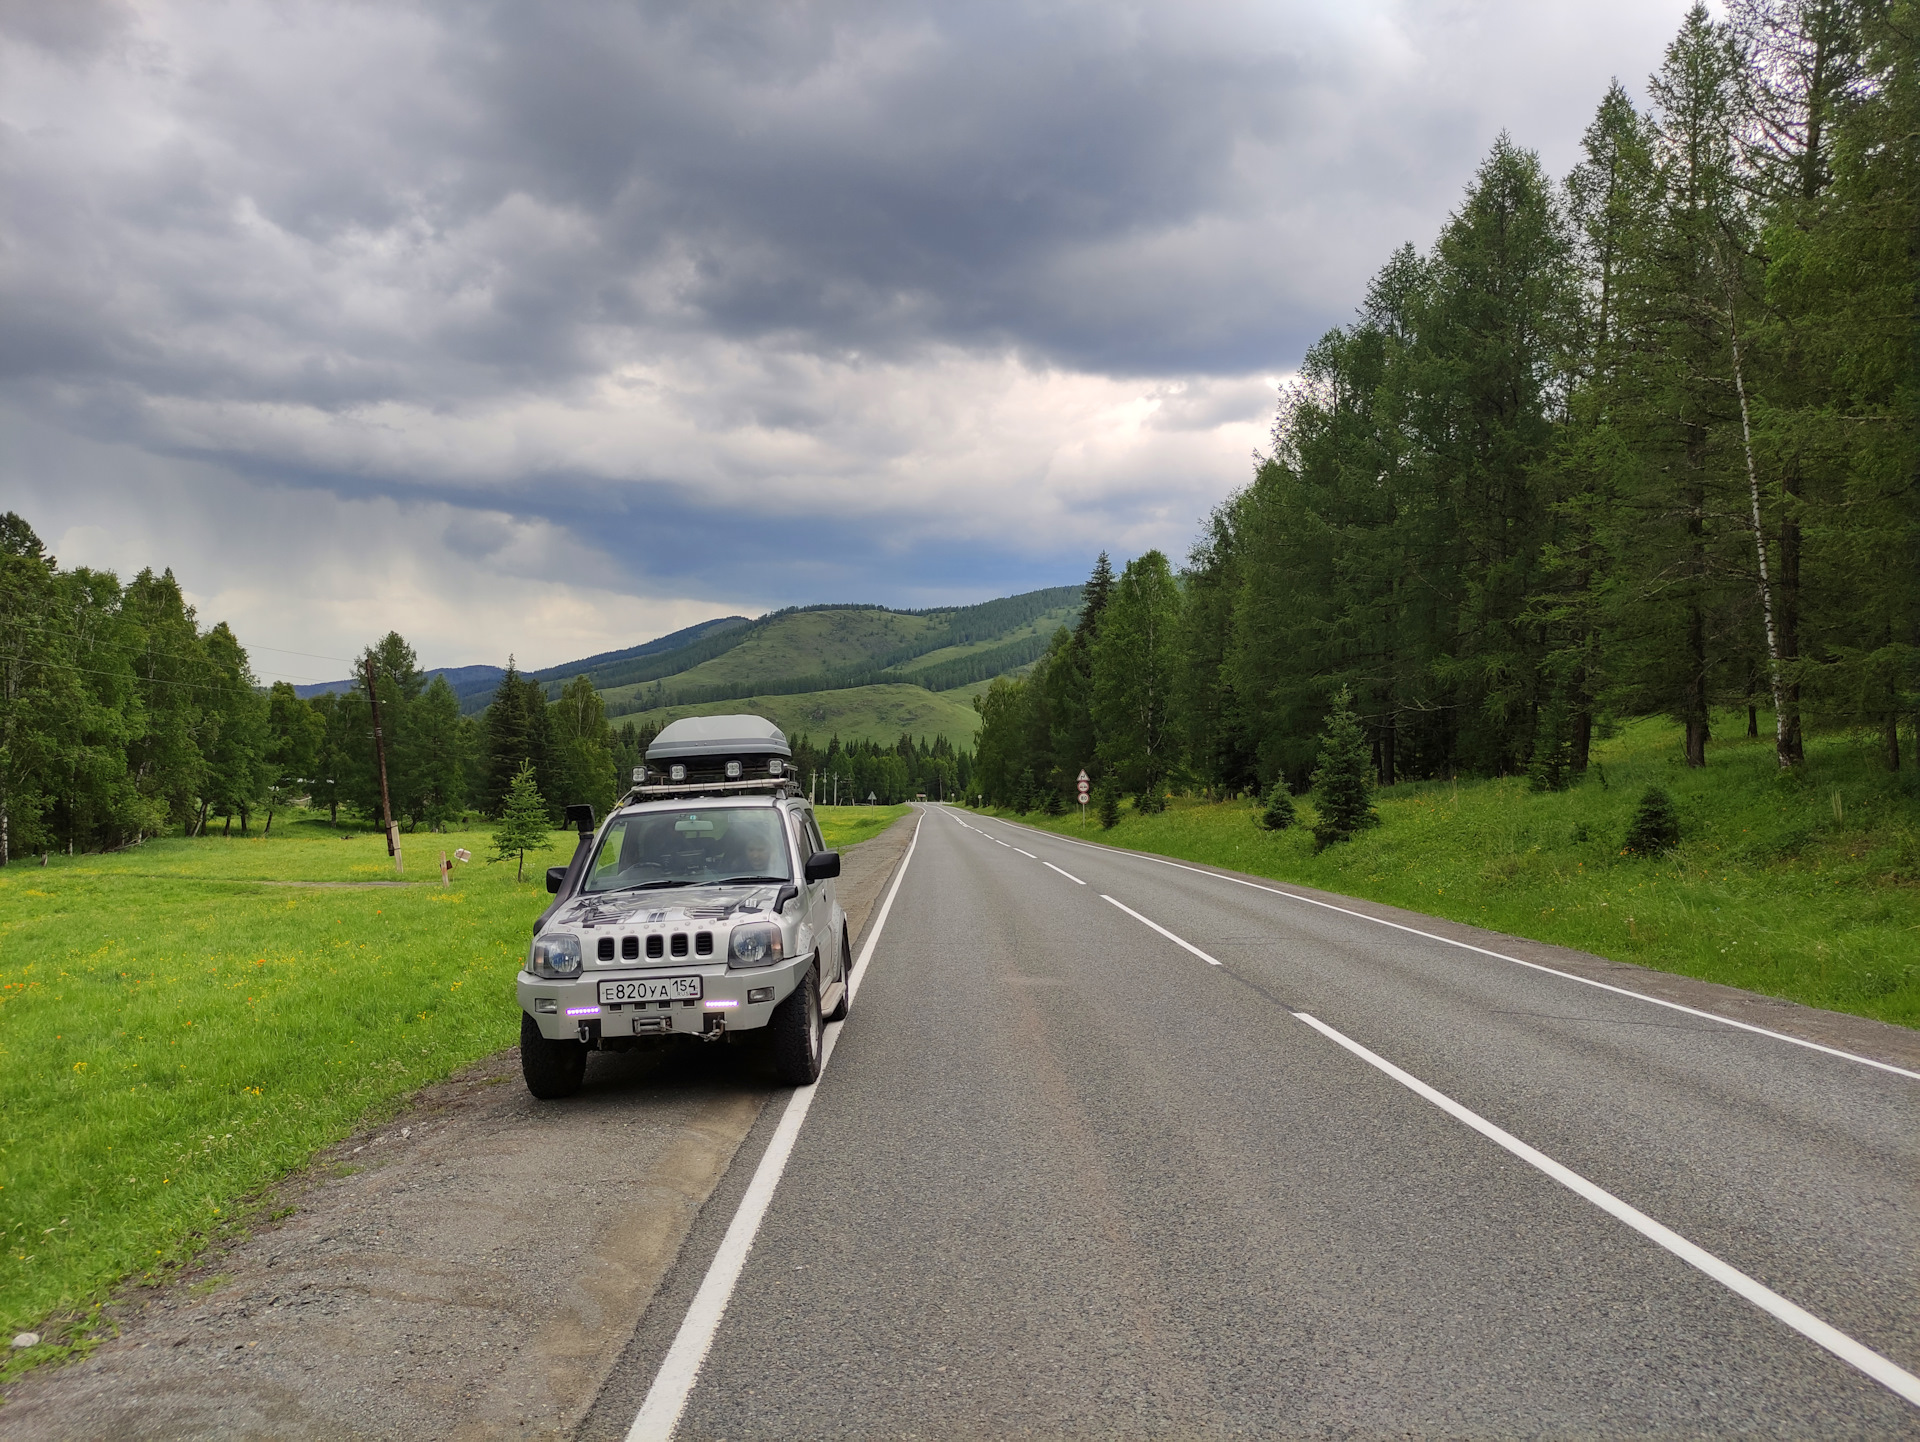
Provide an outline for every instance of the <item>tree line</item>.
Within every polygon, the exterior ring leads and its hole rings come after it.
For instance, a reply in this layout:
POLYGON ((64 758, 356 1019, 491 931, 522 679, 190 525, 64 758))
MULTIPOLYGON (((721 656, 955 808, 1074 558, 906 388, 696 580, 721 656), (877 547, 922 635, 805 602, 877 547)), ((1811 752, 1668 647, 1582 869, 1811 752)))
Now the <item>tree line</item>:
POLYGON ((111 572, 60 567, 23 517, 0 514, 0 866, 21 855, 116 849, 161 834, 272 827, 274 815, 296 797, 338 823, 342 813, 378 822, 382 806, 367 675, 379 697, 389 800, 396 823, 408 830, 441 828, 479 811, 497 815, 521 766, 531 763, 542 802, 554 817, 570 802, 589 801, 604 813, 647 740, 632 728, 610 729, 600 697, 585 676, 567 684, 554 700, 510 665, 486 714, 466 718, 445 677, 426 678, 412 647, 395 632, 365 650, 356 663, 357 689, 302 699, 288 681, 262 687, 239 638, 225 621, 204 629, 171 571, 144 570, 124 585, 111 572))
POLYGON ((1556 184, 1534 155, 1501 136, 1430 250, 1399 249, 1373 278, 1356 318, 1310 348, 1250 484, 1211 513, 1182 568, 1149 551, 1114 577, 1103 555, 1081 615, 1023 680, 996 683, 982 698, 975 791, 995 803, 1064 807, 1080 769, 1151 808, 1171 785, 1223 794, 1307 784, 1339 692, 1349 693, 1375 781, 1527 772, 1549 790, 1581 776, 1595 735, 1623 715, 1669 715, 1681 726, 1686 764, 1706 766, 1714 716, 1744 710, 1750 736, 1766 721, 1782 769, 1799 767, 1810 728, 1866 731, 1894 770, 1920 719, 1920 8, 1910 0, 1736 0, 1723 24, 1696 5, 1666 50, 1642 111, 1617 83, 1601 99, 1574 172, 1556 184))
MULTIPOLYGON (((204 628, 171 571, 145 570, 124 586, 111 572, 60 567, 23 517, 0 514, 0 866, 22 855, 116 849, 156 835, 271 830, 275 815, 296 799, 338 825, 343 815, 378 824, 384 814, 368 677, 378 699, 389 805, 402 830, 438 829, 482 815, 502 816, 523 767, 550 822, 569 804, 586 802, 603 816, 624 792, 658 728, 630 721, 613 726, 589 677, 577 676, 549 700, 546 683, 523 676, 511 659, 484 713, 467 717, 445 676, 427 677, 407 640, 392 631, 356 659, 354 689, 302 698, 288 681, 262 686, 239 639, 225 621, 204 628)), ((971 756, 942 738, 815 745, 803 734, 792 745, 803 775, 847 801, 961 795, 971 776, 971 756)))

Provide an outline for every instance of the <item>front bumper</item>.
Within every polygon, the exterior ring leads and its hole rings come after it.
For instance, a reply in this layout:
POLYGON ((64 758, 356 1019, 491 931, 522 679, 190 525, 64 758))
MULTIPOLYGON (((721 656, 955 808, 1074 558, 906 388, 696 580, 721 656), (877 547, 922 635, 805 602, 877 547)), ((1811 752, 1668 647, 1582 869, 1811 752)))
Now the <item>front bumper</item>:
POLYGON ((776 1006, 797 987, 814 963, 812 954, 771 966, 752 969, 733 969, 714 963, 693 966, 661 965, 591 971, 582 977, 560 981, 541 978, 523 970, 517 977, 517 996, 521 1009, 549 1040, 675 1035, 696 1036, 766 1027, 776 1006), (598 999, 601 980, 699 975, 704 993, 702 1000, 601 1004, 598 999), (749 1002, 748 994, 772 988, 769 999, 749 1002))

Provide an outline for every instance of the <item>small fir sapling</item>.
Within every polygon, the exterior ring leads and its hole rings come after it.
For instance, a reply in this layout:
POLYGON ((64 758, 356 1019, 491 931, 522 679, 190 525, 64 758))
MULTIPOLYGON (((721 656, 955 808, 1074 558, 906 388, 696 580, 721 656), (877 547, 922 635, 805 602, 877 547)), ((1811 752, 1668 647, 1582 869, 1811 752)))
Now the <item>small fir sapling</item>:
POLYGON ((1096 789, 1096 802, 1099 821, 1103 829, 1111 829, 1117 825, 1120 819, 1120 795, 1117 785, 1109 778, 1102 778, 1096 789))
POLYGON ((1344 686, 1337 694, 1323 734, 1318 763, 1312 778, 1312 792, 1318 814, 1313 830, 1317 850, 1350 839, 1356 832, 1379 822, 1372 805, 1371 756, 1367 741, 1351 706, 1351 693, 1344 686))
POLYGON ((551 826, 546 804, 536 788, 532 763, 526 761, 511 780, 499 824, 492 837, 496 852, 491 862, 517 857, 516 882, 524 877, 524 857, 527 851, 547 850, 551 845, 551 826))
POLYGON ((1527 773, 1530 790, 1538 793, 1566 791, 1574 781, 1572 744, 1570 730, 1564 710, 1555 704, 1542 710, 1527 773))
POLYGON ((1263 807, 1256 815, 1256 822, 1264 829, 1276 832, 1286 830, 1295 824, 1297 817, 1294 801, 1283 778, 1277 778, 1266 796, 1263 807))
POLYGON ((1135 809, 1139 814, 1159 814, 1167 809, 1167 789, 1164 781, 1157 779, 1150 782, 1136 798, 1135 809))
POLYGON ((1629 825, 1623 848, 1626 853, 1637 855, 1652 855, 1671 850, 1680 840, 1679 818, 1674 802, 1665 790, 1657 786, 1650 786, 1641 798, 1629 825))

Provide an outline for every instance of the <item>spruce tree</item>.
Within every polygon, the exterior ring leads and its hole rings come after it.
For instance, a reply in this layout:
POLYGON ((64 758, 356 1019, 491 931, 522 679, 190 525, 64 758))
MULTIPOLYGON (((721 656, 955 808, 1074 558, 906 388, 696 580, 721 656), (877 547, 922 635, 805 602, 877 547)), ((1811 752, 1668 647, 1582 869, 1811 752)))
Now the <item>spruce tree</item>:
POLYGON ((1117 825, 1120 819, 1120 790, 1110 776, 1099 781, 1095 794, 1098 818, 1103 829, 1111 829, 1117 825))
POLYGON ((516 882, 524 878, 524 854, 530 850, 545 850, 551 846, 551 828, 546 805, 537 789, 532 764, 524 762, 510 783, 498 827, 492 837, 496 851, 490 862, 517 856, 516 882))
POLYGON ((1297 820, 1296 808, 1284 778, 1276 778, 1265 799, 1263 807, 1256 815, 1256 822, 1266 830, 1278 832, 1290 828, 1297 820))
POLYGON ((1378 823, 1372 804, 1371 752, 1357 717, 1352 711, 1350 691, 1343 687, 1337 694, 1323 732, 1318 764, 1313 776, 1312 791, 1318 814, 1313 830, 1317 849, 1348 840, 1362 828, 1378 823))
POLYGON ((1670 850, 1678 844, 1680 838, 1679 817, 1673 801, 1665 790, 1657 786, 1651 786, 1645 791, 1630 822, 1622 850, 1635 855, 1654 855, 1670 850))

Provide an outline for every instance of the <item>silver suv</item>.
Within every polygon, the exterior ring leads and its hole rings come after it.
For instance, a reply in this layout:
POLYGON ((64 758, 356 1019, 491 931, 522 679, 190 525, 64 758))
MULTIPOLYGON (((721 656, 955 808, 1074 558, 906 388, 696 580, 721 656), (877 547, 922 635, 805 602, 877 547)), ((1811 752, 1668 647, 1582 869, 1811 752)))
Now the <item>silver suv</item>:
POLYGON ((824 1022, 845 1018, 851 957, 846 915, 836 900, 839 853, 827 849, 794 770, 786 737, 774 724, 754 715, 686 718, 664 727, 634 774, 634 787, 595 830, 590 807, 569 808, 581 836, 572 862, 547 873, 554 902, 538 921, 526 963, 518 978, 523 1075, 534 1097, 561 1098, 579 1090, 590 1050, 626 1050, 675 1037, 717 1041, 749 1035, 767 1040, 781 1082, 808 1086, 820 1075, 824 1022))

